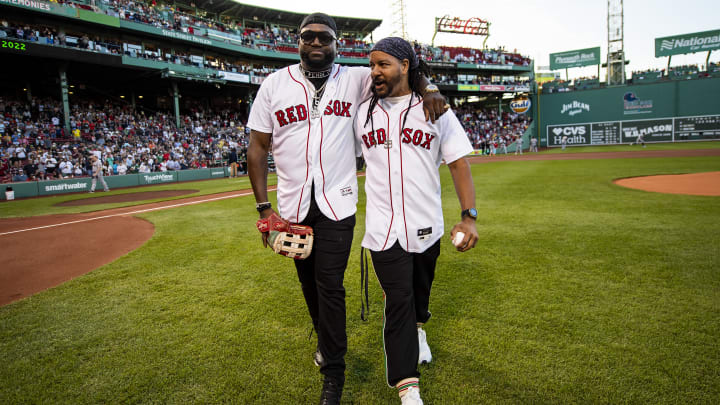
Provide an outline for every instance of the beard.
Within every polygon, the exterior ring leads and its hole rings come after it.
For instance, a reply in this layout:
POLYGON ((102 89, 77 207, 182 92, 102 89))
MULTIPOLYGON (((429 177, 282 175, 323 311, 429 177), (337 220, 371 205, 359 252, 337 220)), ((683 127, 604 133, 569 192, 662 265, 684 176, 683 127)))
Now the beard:
POLYGON ((314 57, 310 55, 315 49, 308 47, 301 47, 300 52, 300 57, 305 67, 309 70, 315 71, 324 70, 331 66, 335 59, 335 54, 332 50, 327 52, 323 51, 324 56, 322 58, 314 57))
POLYGON ((400 78, 389 78, 385 78, 380 80, 374 80, 372 86, 372 92, 379 98, 384 98, 389 97, 400 83, 400 78))

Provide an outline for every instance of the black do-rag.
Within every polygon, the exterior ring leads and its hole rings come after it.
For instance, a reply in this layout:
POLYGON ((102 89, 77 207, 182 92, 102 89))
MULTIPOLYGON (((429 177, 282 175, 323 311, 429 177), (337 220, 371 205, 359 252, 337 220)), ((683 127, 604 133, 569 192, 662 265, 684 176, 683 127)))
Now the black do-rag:
POLYGON ((372 49, 371 52, 376 51, 380 51, 388 54, 396 58, 401 61, 404 59, 408 60, 410 65, 410 69, 414 69, 418 67, 419 61, 412 45, 402 38, 398 37, 387 37, 377 42, 372 49))
POLYGON ((313 24, 322 24, 327 26, 332 29, 337 37, 337 27, 335 22, 333 18, 326 14, 322 13, 312 13, 304 18, 300 25, 299 29, 302 30, 306 25, 313 24))

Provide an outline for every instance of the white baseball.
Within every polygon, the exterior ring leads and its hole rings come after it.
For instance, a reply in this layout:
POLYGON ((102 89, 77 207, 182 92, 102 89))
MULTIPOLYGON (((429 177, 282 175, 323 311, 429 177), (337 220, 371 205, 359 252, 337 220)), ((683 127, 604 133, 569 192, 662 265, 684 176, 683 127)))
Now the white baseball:
POLYGON ((462 232, 458 231, 455 235, 454 240, 453 238, 453 243, 457 248, 461 244, 464 238, 465 234, 462 232))

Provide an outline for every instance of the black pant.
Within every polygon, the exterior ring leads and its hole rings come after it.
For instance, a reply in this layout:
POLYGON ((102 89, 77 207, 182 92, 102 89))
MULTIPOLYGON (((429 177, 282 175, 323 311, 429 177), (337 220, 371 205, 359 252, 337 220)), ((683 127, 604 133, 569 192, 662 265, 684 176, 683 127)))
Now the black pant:
POLYGON ((314 243, 311 255, 306 260, 294 260, 304 296, 314 327, 317 332, 319 349, 324 359, 324 364, 320 371, 324 374, 343 381, 345 366, 344 356, 347 350, 345 291, 343 284, 344 276, 352 243, 355 220, 354 215, 339 221, 334 221, 326 217, 319 209, 315 201, 313 192, 313 198, 307 217, 300 224, 312 226, 314 233, 314 243))
POLYGON ((387 368, 387 381, 390 386, 394 386, 402 379, 419 376, 417 365, 419 353, 417 323, 425 323, 431 315, 428 309, 430 293, 435 271, 435 265, 440 252, 440 240, 421 253, 407 253, 397 241, 388 251, 371 251, 374 269, 385 295, 385 322, 383 334, 387 368))

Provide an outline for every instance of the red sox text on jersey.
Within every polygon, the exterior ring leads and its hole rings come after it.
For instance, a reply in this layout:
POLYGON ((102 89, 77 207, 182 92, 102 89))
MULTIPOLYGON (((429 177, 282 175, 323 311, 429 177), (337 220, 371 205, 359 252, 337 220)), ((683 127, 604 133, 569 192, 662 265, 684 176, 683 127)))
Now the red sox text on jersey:
MULTIPOLYGON (((415 145, 425 149, 430 150, 432 146, 431 143, 436 137, 436 135, 426 132, 421 129, 403 128, 403 135, 401 139, 402 143, 415 145)), ((380 128, 375 131, 371 131, 366 134, 362 135, 362 139, 366 147, 369 149, 378 145, 386 144, 387 135, 385 129, 380 128)))
POLYGON ((360 102, 370 96, 371 79, 368 68, 334 66, 320 101, 318 115, 313 114, 312 107, 315 88, 303 75, 298 65, 293 65, 269 75, 262 84, 254 101, 247 126, 257 131, 272 134, 272 150, 278 178, 277 200, 279 215, 292 222, 301 222, 306 216, 313 198, 324 215, 333 220, 341 220, 355 213, 357 200, 357 181, 355 171, 355 144, 352 134, 353 117, 360 102))
MULTIPOLYGON (((279 126, 283 127, 289 124, 300 122, 307 120, 308 116, 307 110, 304 104, 299 104, 297 105, 278 110, 274 113, 279 126)), ((350 109, 353 103, 339 100, 330 100, 323 112, 325 116, 332 115, 343 117, 351 118, 350 109)))
POLYGON ((373 111, 373 124, 365 125, 369 105, 368 101, 361 103, 356 114, 355 123, 355 136, 367 163, 365 184, 366 196, 366 231, 361 245, 376 252, 390 249, 396 241, 408 252, 423 252, 444 234, 440 178, 438 168, 443 160, 450 163, 470 153, 472 149, 462 126, 451 110, 444 114, 434 124, 425 121, 421 100, 414 98, 406 120, 404 119, 410 100, 409 96, 380 101, 373 111))

